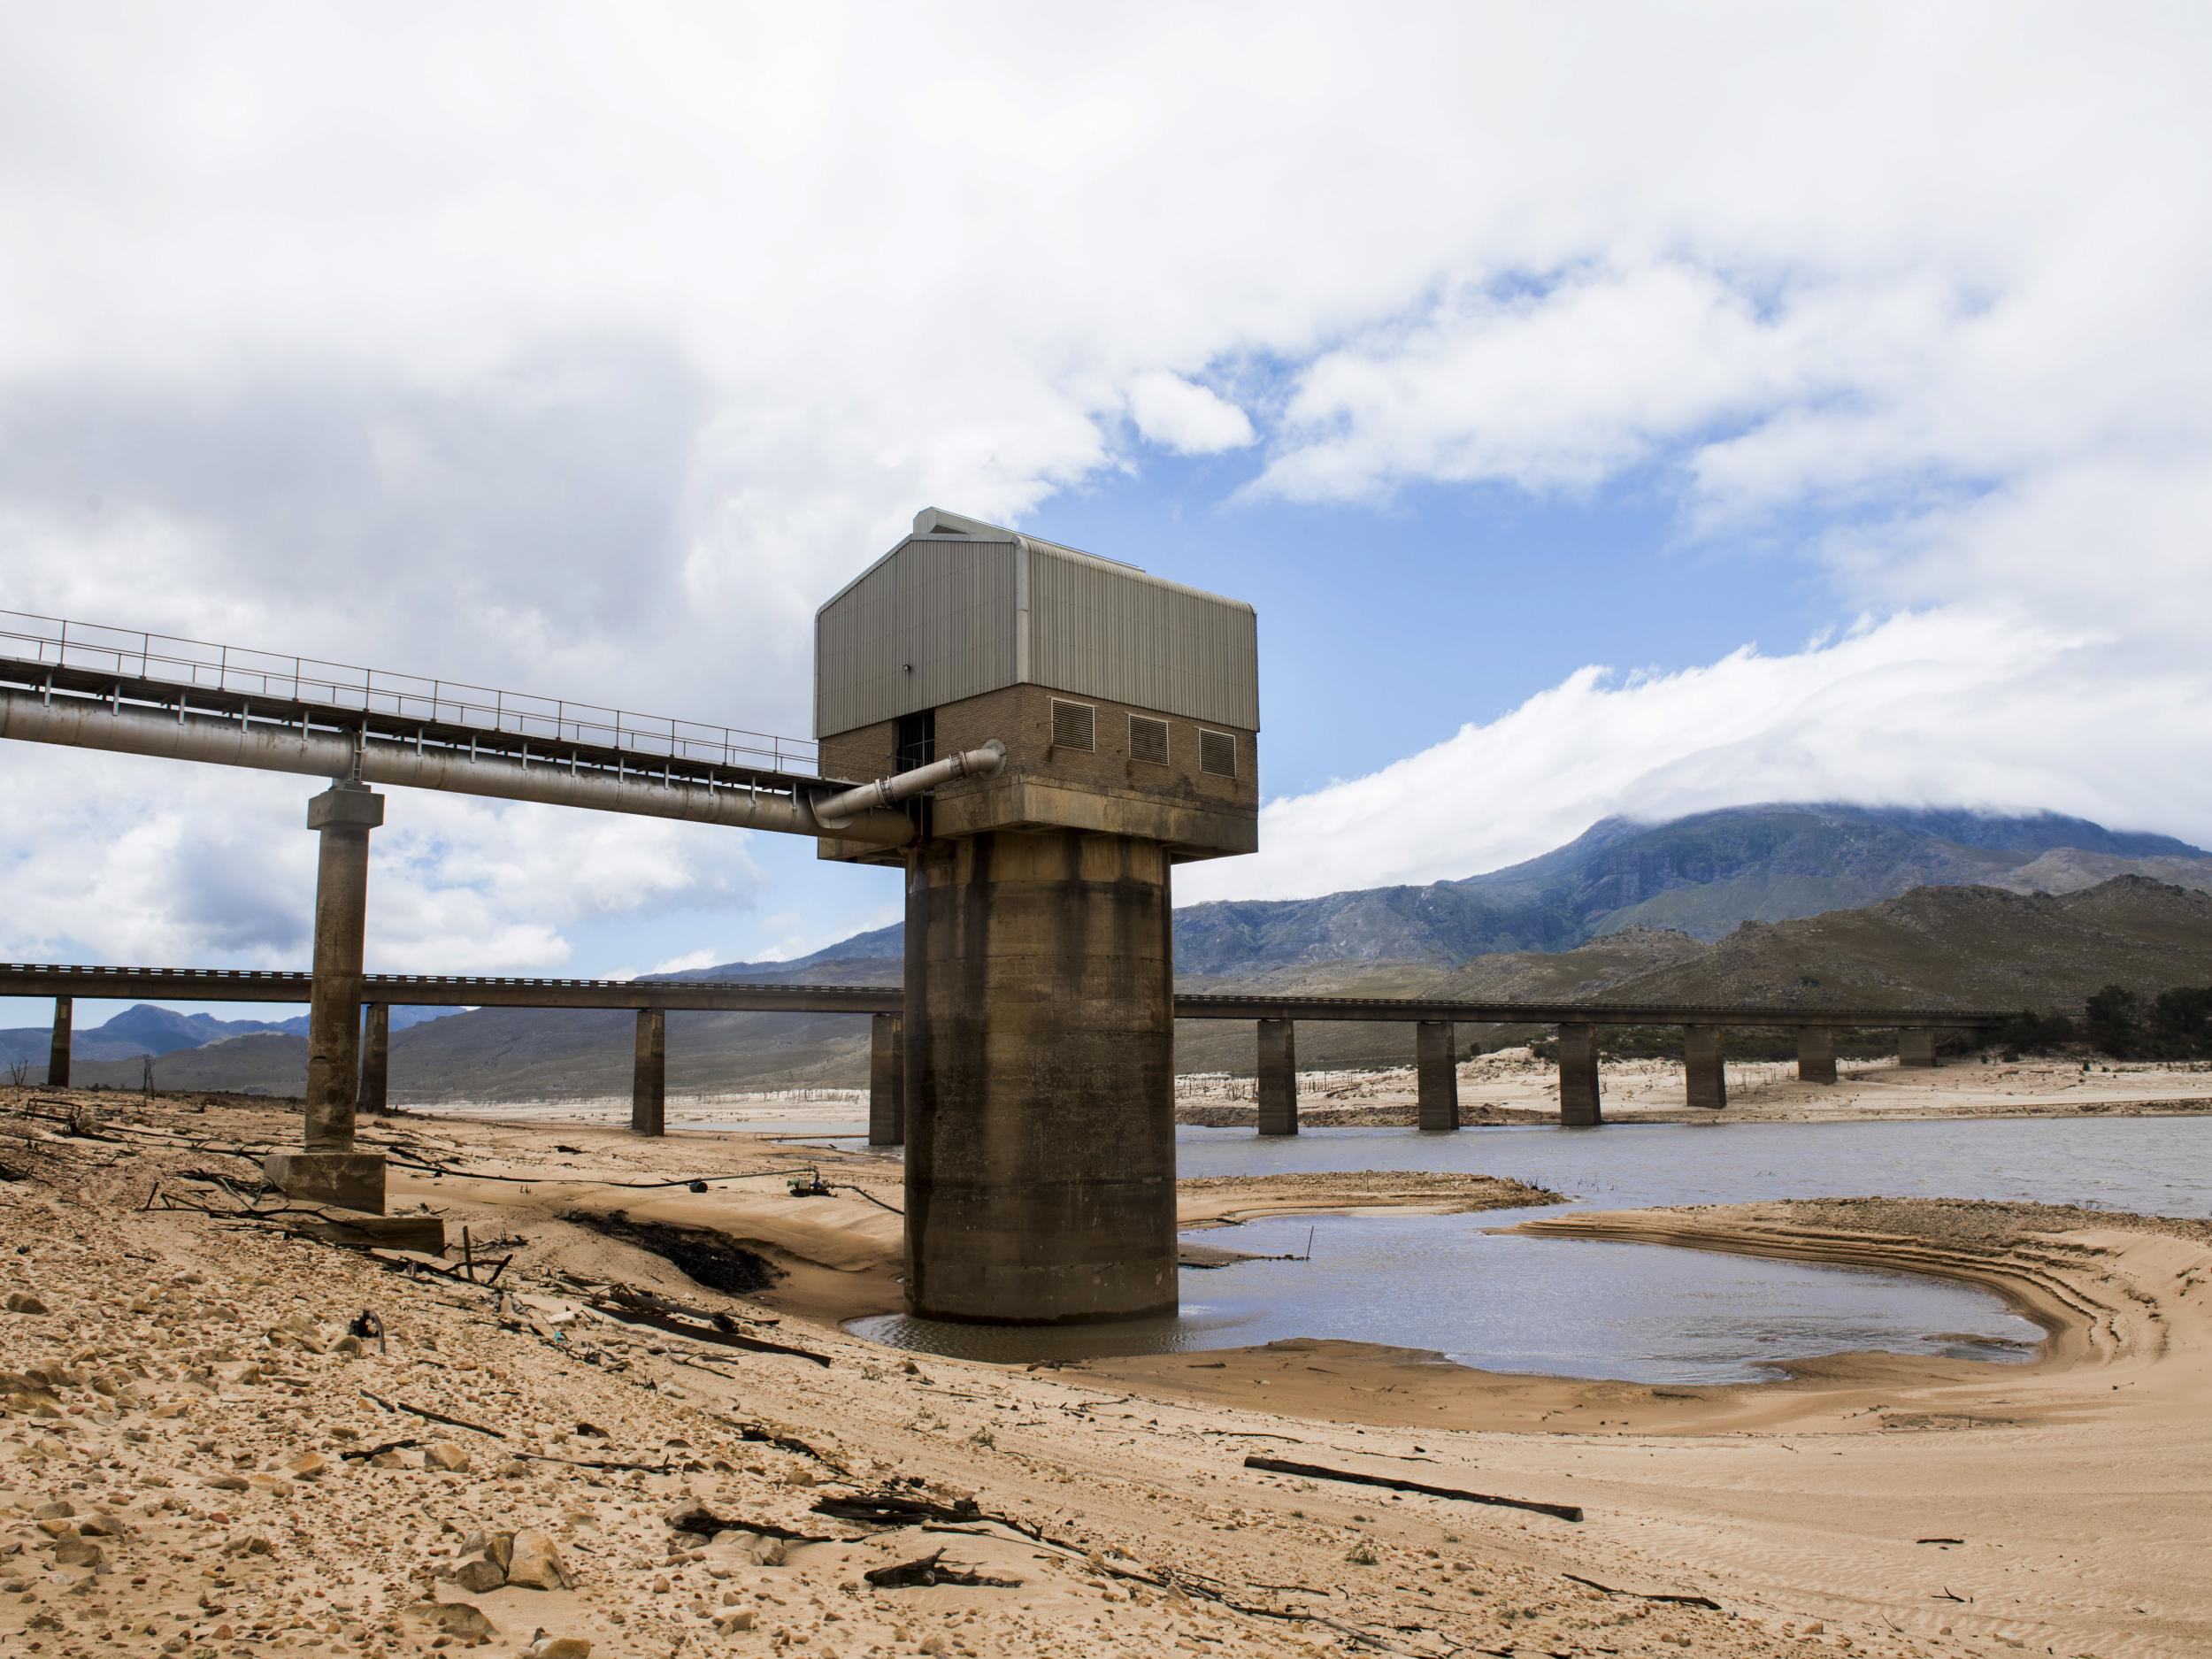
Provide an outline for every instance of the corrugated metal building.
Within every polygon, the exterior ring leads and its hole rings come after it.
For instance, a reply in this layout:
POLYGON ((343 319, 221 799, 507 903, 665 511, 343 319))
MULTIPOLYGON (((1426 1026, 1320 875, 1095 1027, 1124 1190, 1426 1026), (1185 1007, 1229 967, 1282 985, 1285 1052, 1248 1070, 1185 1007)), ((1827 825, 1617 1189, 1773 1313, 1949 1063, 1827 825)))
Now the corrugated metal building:
MULTIPOLYGON (((1256 614, 1251 605, 1151 576, 1139 568, 932 508, 917 516, 913 533, 820 608, 817 619, 816 727, 826 775, 864 780, 996 737, 1009 747, 1009 766, 1000 778, 941 788, 932 804, 943 833, 1029 825, 1106 829, 1170 842, 1181 858, 1251 849, 1258 795, 1254 740, 1259 728, 1256 614), (1118 811, 1073 801, 1079 793, 1125 803, 1118 811)), ((828 841, 826 856, 866 856, 861 850, 828 841)))

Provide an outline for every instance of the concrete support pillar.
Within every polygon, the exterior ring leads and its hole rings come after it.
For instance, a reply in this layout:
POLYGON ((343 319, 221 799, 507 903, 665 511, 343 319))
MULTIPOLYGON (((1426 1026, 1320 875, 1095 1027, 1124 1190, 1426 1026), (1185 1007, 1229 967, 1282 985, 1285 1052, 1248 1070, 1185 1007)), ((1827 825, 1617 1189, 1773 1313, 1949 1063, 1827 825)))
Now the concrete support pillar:
POLYGON ((868 1141, 871 1146, 900 1146, 905 1140, 904 1110, 905 1062, 902 1019, 895 1014, 877 1014, 872 1017, 868 1141))
POLYGON ((1455 1131, 1460 1125, 1454 1025, 1448 1021, 1420 1021, 1417 1026, 1417 1126, 1424 1131, 1455 1131))
POLYGON ((388 1004, 367 1004, 358 1103, 360 1111, 379 1114, 388 1113, 389 1008, 388 1004))
POLYGON ((1259 1135, 1294 1135, 1299 1133, 1294 1021, 1286 1018, 1261 1018, 1257 1023, 1257 1053, 1256 1090, 1259 1135))
POLYGON ((1909 1068, 1932 1068, 1939 1064, 1937 1054, 1937 1032, 1927 1028, 1904 1028, 1898 1032, 1900 1066, 1909 1068))
POLYGON ((1595 1026, 1586 1024, 1561 1024, 1557 1029, 1556 1050, 1559 1068, 1559 1095, 1562 1126, 1598 1126, 1602 1123, 1595 1026))
POLYGON ((1726 1106, 1726 1089, 1721 1028, 1714 1025, 1686 1026, 1685 1040, 1686 1078, 1686 1104, 1693 1108, 1719 1110, 1726 1106))
POLYGON ((1164 846, 1106 833, 1002 830, 929 844, 910 855, 905 930, 907 1076, 906 1300, 913 1314, 948 1320, 1048 1324, 1170 1313, 1178 1308, 1170 875, 1164 846))
POLYGON ((383 822, 383 798, 359 783, 340 782, 310 801, 307 825, 320 835, 313 944, 313 967, 304 1115, 304 1151, 271 1154, 265 1163, 265 1178, 294 1199, 380 1214, 384 1210, 385 1162, 381 1155, 355 1152, 355 1123, 359 1080, 363 964, 370 832, 383 822))
POLYGON ((71 1074, 73 998, 66 995, 56 996, 47 1079, 50 1087, 65 1087, 69 1086, 71 1074))
POLYGON ((1833 1030, 1827 1027, 1801 1027, 1796 1032, 1798 1074, 1801 1081, 1834 1085, 1838 1080, 1833 1030))
POLYGON ((635 1134, 659 1138, 665 1133, 665 1105, 666 1010, 660 1008, 644 1008, 637 1010, 631 1127, 635 1134))

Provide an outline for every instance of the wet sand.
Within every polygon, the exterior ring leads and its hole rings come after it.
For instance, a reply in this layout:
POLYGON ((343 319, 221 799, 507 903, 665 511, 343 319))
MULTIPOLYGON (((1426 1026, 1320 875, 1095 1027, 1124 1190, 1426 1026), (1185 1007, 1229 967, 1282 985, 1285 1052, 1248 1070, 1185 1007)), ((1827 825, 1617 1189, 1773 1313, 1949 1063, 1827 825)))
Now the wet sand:
MULTIPOLYGON (((368 1129, 424 1168, 395 1174, 396 1202, 430 1205, 506 1263, 495 1287, 422 1276, 257 1223, 142 1206, 153 1189, 230 1202, 194 1172, 249 1171, 229 1150, 291 1137, 297 1120, 265 1105, 130 1102, 99 1141, 70 1137, 36 1091, 0 1100, 0 1236, 29 1248, 0 1262, 0 1286, 48 1310, 0 1315, 0 1647, 28 1653, 419 1653, 437 1640, 436 1605, 472 1604, 495 1629, 478 1652, 523 1655, 540 1629, 607 1655, 1319 1653, 1699 1654, 2202 1653, 2212 1641, 2207 1354, 2212 1259, 2201 1226, 1924 1200, 1870 1212, 1830 1202, 1564 1217, 1537 1226, 1946 1272, 2002 1289, 2054 1333, 2032 1366, 1842 1356, 1776 1384, 1690 1390, 1489 1377, 1412 1355, 1336 1343, 1029 1370, 898 1356, 849 1337, 836 1322, 893 1295, 899 1218, 857 1193, 793 1199, 776 1171, 804 1166, 895 1205, 895 1165, 688 1133, 647 1143, 617 1132, 400 1118, 368 1129), (722 1294, 591 1224, 614 1211, 742 1243, 785 1276, 764 1292, 722 1294), (475 1528, 541 1532, 573 1583, 473 1590, 442 1576, 475 1528), (1011 1518, 1052 1543, 982 1518, 935 1532, 835 1521, 811 1505, 891 1481, 1011 1518), (614 1283, 728 1316, 738 1331, 811 1350, 828 1366, 617 1322, 595 1306, 614 1283), (1581 1522, 1246 1470, 1248 1452, 1586 1508, 1581 1522), (873 1588, 862 1571, 937 1549, 1014 1587, 873 1588), (752 1524, 705 1541, 667 1518, 698 1503, 752 1524), (1565 1574, 1622 1590, 1701 1594, 1719 1609, 1606 1594, 1565 1574), (380 1315, 383 1341, 345 1339, 362 1308, 380 1315)), ((1364 1174, 1192 1184, 1191 1220, 1303 1208, 1526 1201, 1456 1178, 1364 1174)))

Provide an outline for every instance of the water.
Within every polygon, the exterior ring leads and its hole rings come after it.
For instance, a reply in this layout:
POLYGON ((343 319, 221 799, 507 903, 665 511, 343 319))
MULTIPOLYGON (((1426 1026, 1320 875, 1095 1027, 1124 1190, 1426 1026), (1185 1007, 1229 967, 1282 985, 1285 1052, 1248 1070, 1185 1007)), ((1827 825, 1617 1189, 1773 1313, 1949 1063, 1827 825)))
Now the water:
MULTIPOLYGON (((1294 1336, 1335 1338, 1436 1350, 1460 1363, 1494 1370, 1663 1383, 1742 1382, 1776 1376, 1779 1361, 1863 1349, 2008 1360, 2031 1357, 2042 1333, 1992 1293, 1932 1278, 1605 1241, 1498 1236, 1486 1231, 1555 1208, 1446 1216, 1377 1214, 1270 1218, 1190 1237, 1258 1254, 1301 1253, 1313 1228, 1312 1262, 1250 1262, 1182 1274, 1183 1314, 1175 1318, 1058 1330, 951 1325, 889 1315, 855 1323, 856 1333, 893 1345, 1002 1363, 1243 1346, 1294 1336)), ((1512 1176, 1567 1194, 1570 1210, 1818 1196, 1944 1196, 2072 1203, 2170 1215, 2212 1216, 2212 1118, 2172 1118, 1779 1125, 1609 1125, 1597 1133, 1513 1127, 1433 1136, 1398 1128, 1331 1130, 1265 1141, 1245 1130, 1179 1130, 1179 1171, 1185 1176, 1369 1170, 1466 1171, 1512 1176)))

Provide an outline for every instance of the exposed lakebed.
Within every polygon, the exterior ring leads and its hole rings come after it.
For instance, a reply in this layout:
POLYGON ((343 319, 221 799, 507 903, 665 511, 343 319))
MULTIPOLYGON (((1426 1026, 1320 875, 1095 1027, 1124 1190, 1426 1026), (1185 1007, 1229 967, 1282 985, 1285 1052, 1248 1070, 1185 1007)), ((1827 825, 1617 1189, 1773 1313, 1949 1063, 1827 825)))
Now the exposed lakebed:
POLYGON ((1598 1132, 1509 1128, 1432 1134, 1398 1128, 1325 1130, 1264 1141, 1247 1130, 1179 1130, 1179 1172, 1185 1176, 1379 1170, 1468 1171, 1517 1178, 1571 1194, 1569 1206, 1436 1216, 1416 1213, 1271 1217, 1189 1236, 1263 1256, 1303 1253, 1311 1229, 1311 1261, 1253 1261, 1182 1274, 1183 1311, 1178 1317, 1055 1330, 956 1325, 887 1315, 855 1322, 856 1333, 901 1348, 1004 1363, 1241 1347, 1300 1335, 1436 1350, 1458 1363, 1491 1370, 1660 1383, 1726 1383, 1774 1378, 1779 1362, 1861 1349, 2020 1361, 2032 1356, 2043 1333, 1991 1292, 1932 1278, 1637 1244, 1502 1235, 1493 1231, 1528 1216, 1568 1210, 1858 1195, 1978 1198, 2062 1203, 2182 1216, 2212 1215, 2212 1118, 2100 1118, 1812 1125, 1610 1125, 1598 1132))

